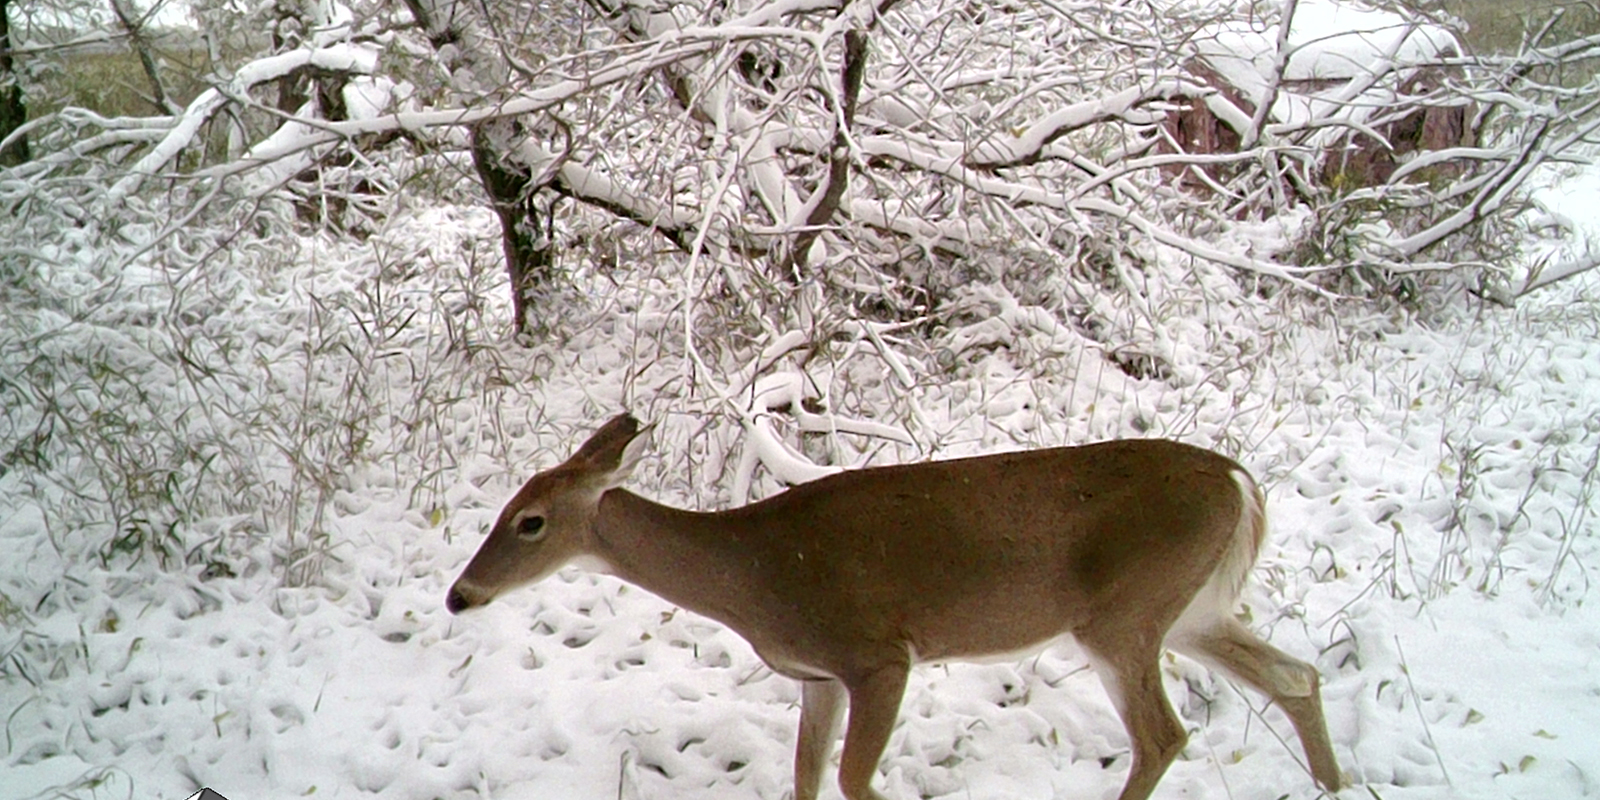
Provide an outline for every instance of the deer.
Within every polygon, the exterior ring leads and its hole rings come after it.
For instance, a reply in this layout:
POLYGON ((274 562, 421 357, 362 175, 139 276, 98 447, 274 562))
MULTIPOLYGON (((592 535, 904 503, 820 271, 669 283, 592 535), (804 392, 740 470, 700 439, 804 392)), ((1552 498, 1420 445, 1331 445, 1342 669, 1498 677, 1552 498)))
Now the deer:
POLYGON ((1327 732, 1317 669, 1264 642, 1237 619, 1234 608, 1266 534, 1265 497, 1245 468, 1221 454, 1171 440, 1139 439, 848 470, 795 486, 758 502, 722 511, 698 512, 664 506, 621 488, 643 455, 651 429, 624 413, 603 424, 567 461, 531 477, 503 507, 486 538, 446 594, 446 610, 456 615, 573 564, 613 575, 680 607, 720 622, 744 638, 772 671, 799 681, 801 706, 794 766, 794 800, 817 800, 840 722, 849 708, 836 780, 846 800, 885 800, 871 785, 895 723, 913 664, 1020 657, 1070 635, 1082 647, 1127 730, 1132 758, 1120 800, 1144 800, 1180 753, 1188 738, 1165 693, 1159 659, 1167 648, 1223 671, 1268 696, 1286 713, 1301 742, 1312 779, 1330 793, 1344 782, 1327 732))

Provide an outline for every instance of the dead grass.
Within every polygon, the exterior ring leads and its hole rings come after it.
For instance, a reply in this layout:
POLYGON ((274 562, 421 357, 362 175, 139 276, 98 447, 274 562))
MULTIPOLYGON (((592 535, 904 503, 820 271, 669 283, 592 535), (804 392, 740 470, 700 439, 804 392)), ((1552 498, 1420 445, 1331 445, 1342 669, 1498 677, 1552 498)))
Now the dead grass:
POLYGON ((1529 29, 1538 30, 1557 10, 1561 12, 1562 18, 1551 32, 1556 41, 1600 33, 1600 10, 1594 5, 1577 0, 1445 0, 1403 0, 1402 4, 1426 11, 1442 11, 1467 23, 1467 29, 1464 34, 1467 44, 1472 50, 1483 53, 1516 51, 1529 29))
MULTIPOLYGON (((130 48, 117 44, 89 49, 81 48, 69 53, 41 57, 44 67, 40 72, 41 93, 30 99, 30 116, 36 117, 55 112, 66 106, 86 108, 107 117, 160 115, 168 112, 153 101, 154 92, 137 56, 130 48)), ((197 42, 186 42, 171 36, 163 36, 154 50, 165 89, 173 103, 184 105, 210 86, 206 78, 212 70, 206 53, 197 42)))

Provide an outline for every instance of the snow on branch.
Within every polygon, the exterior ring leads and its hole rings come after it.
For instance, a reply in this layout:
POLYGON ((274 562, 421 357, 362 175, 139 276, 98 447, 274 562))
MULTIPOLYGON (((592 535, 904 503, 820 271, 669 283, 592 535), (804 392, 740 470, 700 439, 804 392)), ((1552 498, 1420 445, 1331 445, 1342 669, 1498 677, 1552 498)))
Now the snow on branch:
POLYGON ((1528 294, 1538 289, 1543 288, 1584 273, 1600 268, 1600 255, 1591 254, 1584 257, 1546 265, 1542 263, 1531 270, 1516 293, 1518 297, 1528 294))
POLYGON ((401 111, 365 119, 321 122, 300 137, 255 149, 251 158, 203 170, 197 174, 207 177, 218 177, 243 172, 296 151, 358 136, 399 132, 419 132, 434 128, 470 127, 487 121, 532 115, 551 110, 566 102, 615 84, 640 78, 660 68, 709 53, 722 41, 721 37, 703 35, 695 37, 673 37, 638 47, 586 75, 557 81, 549 85, 517 92, 504 101, 447 108, 401 111))
POLYGON ((919 146, 907 137, 874 136, 860 138, 857 143, 866 155, 893 159, 954 181, 968 188, 1013 205, 1035 205, 1066 212, 1087 212, 1130 223, 1138 230, 1156 241, 1209 261, 1246 271, 1278 278, 1306 288, 1312 288, 1303 279, 1304 270, 1271 263, 1211 246, 1172 230, 1121 204, 1096 198, 1072 198, 1043 185, 1005 180, 968 167, 957 154, 949 152, 952 148, 935 144, 919 146))
MULTIPOLYGON (((1019 252, 1052 270, 1073 268, 1090 242, 1142 260, 1170 249, 1214 264, 1322 293, 1326 273, 1359 267, 1399 273, 1405 262, 1472 265, 1494 262, 1489 234, 1457 257, 1449 245, 1514 215, 1539 165, 1563 161, 1596 134, 1596 104, 1542 72, 1600 55, 1600 36, 1546 43, 1513 57, 1470 60, 1446 31, 1399 13, 1331 11, 1326 0, 1296 0, 1291 20, 1089 3, 975 7, 963 0, 778 0, 771 2, 589 0, 576 12, 583 34, 545 39, 509 23, 548 13, 525 5, 451 6, 485 27, 458 39, 355 20, 305 47, 250 60, 174 116, 120 119, 68 108, 49 120, 63 145, 8 173, 27 182, 99 153, 109 187, 72 208, 115 209, 164 173, 230 189, 229 197, 323 190, 305 175, 347 174, 366 187, 402 185, 358 174, 407 158, 458 157, 468 132, 504 120, 512 166, 538 178, 530 187, 576 198, 587 212, 646 225, 692 259, 711 259, 716 270, 687 270, 682 307, 695 307, 710 275, 724 276, 735 293, 758 287, 780 298, 811 282, 853 304, 924 314, 929 271, 962 269, 957 260, 997 265, 1019 252), (309 72, 372 89, 344 115, 265 102, 273 82, 309 72), (220 159, 190 158, 208 123, 223 119, 248 136, 220 159), (1281 240, 1257 249, 1239 229, 1277 219, 1281 240), (538 139, 552 117, 572 130, 559 157, 538 139), (1417 128, 1448 134, 1422 143, 1417 128)), ((817 325, 817 306, 771 302, 778 330, 817 325)))
POLYGON ((1179 98, 1198 99, 1213 94, 1215 90, 1201 84, 1176 78, 1157 80, 1152 85, 1131 87, 1106 97, 1093 99, 1069 105, 1052 112, 1025 128, 1020 134, 999 136, 982 143, 965 158, 966 165, 978 169, 993 169, 1027 164, 1039 159, 1046 145, 1075 130, 1110 121, 1120 121, 1147 124, 1155 120, 1147 114, 1134 115, 1134 110, 1153 101, 1179 98))
POLYGON ((607 210, 616 215, 656 230, 671 240, 683 251, 689 251, 699 216, 688 209, 662 203, 632 190, 624 183, 589 165, 567 162, 560 166, 554 186, 558 190, 582 201, 607 210))
POLYGON ((740 418, 747 438, 733 484, 733 499, 736 506, 748 502, 756 465, 764 466, 779 482, 791 485, 808 482, 841 471, 842 467, 817 465, 786 443, 773 427, 772 412, 783 412, 794 416, 800 431, 815 433, 848 433, 887 439, 910 445, 914 442, 902 429, 866 420, 859 420, 832 413, 818 413, 807 409, 806 376, 796 371, 783 371, 760 377, 750 385, 740 418))
POLYGON ((155 176, 194 141, 201 127, 226 106, 247 95, 253 87, 307 67, 354 74, 370 74, 376 69, 378 54, 374 47, 340 43, 324 47, 303 48, 259 59, 242 66, 224 88, 213 88, 199 94, 170 125, 165 136, 141 158, 127 169, 124 177, 115 183, 99 202, 102 208, 115 209, 148 178, 155 176))

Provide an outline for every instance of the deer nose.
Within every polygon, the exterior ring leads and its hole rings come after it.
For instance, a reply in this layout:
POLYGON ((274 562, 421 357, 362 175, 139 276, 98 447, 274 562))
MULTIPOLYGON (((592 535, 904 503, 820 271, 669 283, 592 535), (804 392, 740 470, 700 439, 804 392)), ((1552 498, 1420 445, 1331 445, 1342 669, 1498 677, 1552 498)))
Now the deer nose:
POLYGON ((466 609, 471 605, 458 588, 452 587, 449 591, 446 598, 445 605, 448 611, 453 614, 457 614, 466 609))

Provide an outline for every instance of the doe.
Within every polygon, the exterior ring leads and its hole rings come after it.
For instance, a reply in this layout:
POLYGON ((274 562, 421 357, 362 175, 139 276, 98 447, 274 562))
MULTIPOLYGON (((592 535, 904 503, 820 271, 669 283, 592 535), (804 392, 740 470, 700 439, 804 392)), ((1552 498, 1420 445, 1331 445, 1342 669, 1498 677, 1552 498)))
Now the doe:
POLYGON ((1225 456, 1174 441, 1133 440, 856 470, 825 477, 757 503, 721 512, 700 513, 666 507, 619 488, 641 455, 648 430, 626 413, 607 422, 568 461, 532 477, 506 505, 484 543, 448 592, 446 606, 454 614, 576 562, 605 570, 672 603, 720 621, 745 638, 772 669, 803 683, 795 769, 795 800, 815 800, 846 701, 849 708, 838 780, 847 800, 883 800, 870 784, 898 714, 910 667, 915 663, 979 658, 1028 650, 1070 633, 1083 647, 1128 730, 1133 756, 1121 800, 1146 799, 1187 739, 1163 691, 1159 658, 1167 647, 1225 671, 1270 696, 1286 712, 1302 742, 1313 779, 1331 793, 1342 783, 1324 721, 1317 670, 1261 641, 1234 618, 1234 604, 1265 536, 1264 498, 1247 471, 1225 456))

